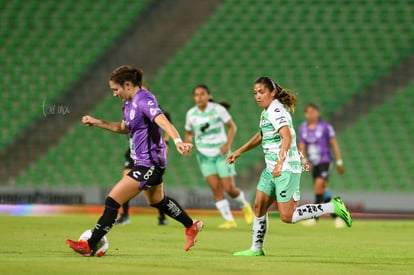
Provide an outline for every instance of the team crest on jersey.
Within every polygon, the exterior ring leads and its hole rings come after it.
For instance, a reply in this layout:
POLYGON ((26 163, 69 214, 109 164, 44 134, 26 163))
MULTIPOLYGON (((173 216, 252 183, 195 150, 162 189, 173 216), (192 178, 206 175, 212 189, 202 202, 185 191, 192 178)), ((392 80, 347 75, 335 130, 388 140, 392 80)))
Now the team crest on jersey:
POLYGON ((323 134, 321 130, 319 129, 317 129, 315 133, 315 134, 317 138, 321 138, 323 134))
POLYGON ((133 120, 135 116, 135 111, 133 108, 130 112, 129 117, 130 115, 130 120, 133 120))

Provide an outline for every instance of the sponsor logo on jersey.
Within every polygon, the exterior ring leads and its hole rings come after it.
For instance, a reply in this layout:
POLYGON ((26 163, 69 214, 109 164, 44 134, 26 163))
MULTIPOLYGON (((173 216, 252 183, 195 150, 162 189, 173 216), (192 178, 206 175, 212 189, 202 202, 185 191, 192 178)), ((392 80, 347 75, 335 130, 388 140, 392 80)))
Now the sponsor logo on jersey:
POLYGON ((150 108, 150 113, 152 116, 156 114, 158 110, 158 108, 150 108))

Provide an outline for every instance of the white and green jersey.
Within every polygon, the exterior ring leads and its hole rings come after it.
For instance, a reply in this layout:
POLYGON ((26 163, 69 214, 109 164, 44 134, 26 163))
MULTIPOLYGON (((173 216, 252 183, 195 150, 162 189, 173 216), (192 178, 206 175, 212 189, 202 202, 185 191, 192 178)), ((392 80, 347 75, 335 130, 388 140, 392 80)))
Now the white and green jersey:
POLYGON ((296 141, 296 134, 294 129, 291 115, 284 106, 278 100, 274 100, 267 109, 262 112, 260 122, 260 126, 262 137, 262 145, 265 157, 266 168, 272 172, 279 159, 279 155, 282 139, 278 131, 284 126, 288 126, 292 136, 292 140, 290 148, 287 154, 286 159, 282 168, 282 171, 290 171, 294 173, 301 173, 302 169, 296 141))
POLYGON ((187 111, 185 127, 186 131, 192 131, 194 136, 196 148, 201 154, 212 157, 220 155, 220 147, 227 142, 227 135, 225 129, 224 124, 231 120, 231 116, 224 107, 217 103, 212 102, 208 102, 206 109, 202 111, 196 106, 187 111))

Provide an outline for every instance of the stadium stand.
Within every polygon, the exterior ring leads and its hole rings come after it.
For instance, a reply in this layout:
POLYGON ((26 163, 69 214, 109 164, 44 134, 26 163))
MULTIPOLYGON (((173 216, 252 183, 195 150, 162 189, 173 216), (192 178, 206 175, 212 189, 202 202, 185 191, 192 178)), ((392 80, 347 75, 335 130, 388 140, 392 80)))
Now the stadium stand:
MULTIPOLYGON (((232 105, 231 112, 239 130, 234 146, 238 146, 258 130, 258 115, 260 111, 253 99, 252 86, 254 79, 262 75, 270 75, 281 84, 297 92, 301 101, 295 121, 300 122, 303 104, 312 101, 321 105, 326 116, 380 76, 389 72, 393 66, 403 58, 402 54, 411 54, 414 37, 410 27, 414 16, 414 8, 409 1, 333 1, 328 5, 323 1, 276 1, 230 0, 224 2, 204 25, 188 42, 155 76, 148 80, 162 107, 172 114, 175 125, 183 131, 185 113, 193 104, 192 87, 202 82, 210 86, 215 99, 229 101, 232 105)), ((43 184, 45 180, 52 184, 99 184, 105 186, 119 177, 123 155, 127 142, 112 135, 78 126, 25 172, 16 179, 18 184, 43 184), (76 144, 70 151, 65 144, 76 144), (46 177, 34 177, 42 172, 46 177), (102 145, 107 143, 111 149, 102 145)), ((195 158, 183 159, 170 149, 169 158, 169 168, 165 178, 169 185, 177 186, 184 185, 198 188, 205 185, 195 164, 195 158)), ((112 98, 108 98, 91 113, 97 116, 119 118, 119 107, 112 98)), ((250 153, 238 163, 238 172, 242 173, 261 161, 261 153, 259 149, 250 153)), ((338 182, 338 186, 355 190, 373 189, 354 179, 352 183, 338 182)), ((350 150, 349 155, 355 150, 350 141, 344 144, 344 150, 350 150)), ((144 68, 146 64, 135 64, 144 68)))
POLYGON ((346 172, 343 176, 339 176, 334 172, 331 182, 334 189, 345 190, 364 190, 372 192, 385 191, 398 191, 405 192, 414 190, 414 184, 410 177, 411 172, 414 168, 414 161, 411 155, 413 148, 412 136, 414 132, 414 125, 412 122, 412 107, 414 103, 414 82, 412 82, 403 89, 398 91, 392 97, 360 119, 353 125, 347 128, 340 134, 339 139, 346 162, 346 172))
POLYGON ((42 116, 42 104, 52 103, 61 94, 103 53, 113 40, 119 36, 129 23, 147 4, 150 0, 136 1, 74 1, 68 0, 58 1, 50 0, 42 1, 32 0, 24 1, 0 1, 0 36, 4 39, 0 48, 1 64, 0 84, 2 88, 0 99, 2 133, 0 137, 0 149, 17 135, 25 127, 35 119, 42 116), (19 98, 15 97, 19 90, 19 98))
MULTIPOLYGON (((412 47, 414 35, 409 29, 409 24, 413 19, 413 6, 406 2, 366 1, 353 2, 335 1, 328 6, 322 1, 264 1, 259 4, 254 1, 226 1, 216 13, 181 51, 154 78, 152 86, 160 94, 159 99, 163 106, 182 115, 176 119, 177 125, 183 125, 185 111, 192 105, 191 90, 196 83, 205 83, 209 85, 215 98, 219 100, 227 100, 233 104, 231 111, 235 120, 239 127, 235 148, 257 131, 258 127, 257 117, 260 110, 256 107, 251 90, 253 80, 262 75, 270 75, 282 85, 292 89, 298 93, 301 103, 295 116, 297 124, 302 120, 302 107, 309 102, 316 102, 323 107, 325 117, 381 75, 387 73, 406 51, 412 47)), ((261 160, 261 153, 259 149, 254 152, 248 153, 249 157, 243 158, 238 162, 239 173, 261 160)), ((171 181, 176 182, 183 173, 188 174, 191 170, 187 169, 179 170, 171 181)), ((176 159, 170 157, 174 170, 180 161, 176 159)))

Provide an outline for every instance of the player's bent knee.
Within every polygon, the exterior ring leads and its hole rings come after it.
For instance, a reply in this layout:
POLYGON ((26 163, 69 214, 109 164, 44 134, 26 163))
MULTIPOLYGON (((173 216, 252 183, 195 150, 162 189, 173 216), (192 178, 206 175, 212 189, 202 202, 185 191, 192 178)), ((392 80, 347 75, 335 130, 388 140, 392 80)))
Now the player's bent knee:
POLYGON ((116 200, 109 196, 108 196, 105 201, 105 205, 111 208, 115 209, 119 209, 121 204, 116 201, 116 200))
POLYGON ((158 208, 158 209, 162 209, 165 203, 166 199, 165 195, 159 202, 155 203, 151 203, 151 202, 149 203, 151 207, 158 208))

